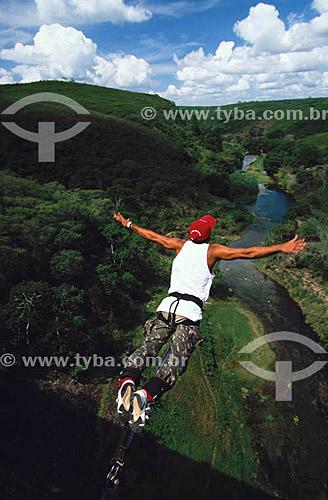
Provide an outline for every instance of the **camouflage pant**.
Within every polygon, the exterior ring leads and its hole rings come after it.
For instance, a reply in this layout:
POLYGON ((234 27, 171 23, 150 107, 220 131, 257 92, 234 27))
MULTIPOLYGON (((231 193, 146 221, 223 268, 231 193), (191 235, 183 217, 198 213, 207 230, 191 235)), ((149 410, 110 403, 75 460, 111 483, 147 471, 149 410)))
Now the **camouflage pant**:
POLYGON ((203 340, 199 327, 195 325, 187 326, 179 323, 175 324, 171 327, 159 318, 154 318, 147 321, 144 327, 144 340, 140 347, 133 352, 126 361, 126 366, 137 366, 141 372, 147 367, 147 359, 157 357, 161 348, 168 340, 172 334, 172 336, 170 348, 160 367, 156 372, 156 376, 166 381, 170 389, 174 384, 178 377, 186 371, 189 359, 196 346, 202 342, 203 340))

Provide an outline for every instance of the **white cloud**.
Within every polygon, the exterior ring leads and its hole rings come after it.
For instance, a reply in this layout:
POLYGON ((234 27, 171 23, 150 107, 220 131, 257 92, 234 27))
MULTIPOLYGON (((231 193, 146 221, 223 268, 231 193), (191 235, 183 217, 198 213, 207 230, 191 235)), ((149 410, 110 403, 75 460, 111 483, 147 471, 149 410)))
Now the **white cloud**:
POLYGON ((201 12, 215 7, 221 0, 204 0, 198 1, 182 0, 174 2, 155 2, 151 0, 140 0, 132 5, 124 0, 13 0, 0 6, 0 19, 5 24, 18 27, 39 26, 44 23, 48 24, 58 22, 65 25, 81 25, 87 23, 96 23, 111 22, 117 24, 128 22, 138 23, 149 20, 153 15, 160 15, 178 18, 197 12, 201 12))
POLYGON ((279 13, 274 6, 260 3, 255 7, 250 7, 249 16, 235 24, 234 29, 237 35, 253 45, 254 51, 257 53, 266 52, 279 52, 282 47, 283 40, 285 33, 285 28, 284 24, 279 18, 279 13))
POLYGON ((232 58, 233 52, 234 42, 228 42, 224 41, 222 42, 221 42, 216 51, 216 57, 220 60, 224 61, 228 61, 232 58))
POLYGON ((126 22, 132 22, 137 23, 148 20, 152 17, 151 11, 138 4, 132 5, 128 5, 122 0, 35 0, 29 3, 17 0, 13 2, 1 6, 0 11, 0 16, 2 23, 12 26, 39 26, 44 23, 53 23, 57 22, 68 25, 75 24, 112 22, 118 24, 126 22))
POLYGON ((111 54, 106 57, 100 57, 97 53, 97 46, 91 39, 86 37, 83 32, 71 27, 64 27, 57 23, 50 25, 43 25, 34 37, 32 45, 24 45, 18 42, 13 49, 3 49, 0 53, 1 58, 18 64, 12 70, 12 74, 21 82, 37 81, 41 79, 72 79, 105 85, 110 85, 128 88, 140 88, 148 83, 151 71, 149 65, 145 60, 137 58, 133 55, 111 54))
POLYGON ((0 3, 0 14, 1 24, 12 28, 23 27, 40 26, 39 16, 37 10, 36 5, 33 0, 28 3, 21 0, 14 0, 11 2, 4 2, 0 3))
POLYGON ((105 59, 102 57, 95 57, 94 75, 92 76, 94 83, 105 86, 133 87, 133 86, 146 84, 149 80, 151 70, 149 65, 145 60, 136 58, 134 55, 123 56, 118 54, 112 54, 109 59, 105 59))
POLYGON ((17 63, 23 63, 26 68, 29 66, 39 68, 41 74, 48 74, 48 78, 62 78, 60 77, 83 79, 86 75, 86 69, 92 66, 97 50, 97 46, 80 31, 70 27, 64 27, 58 24, 41 26, 38 32, 34 37, 34 45, 24 45, 18 42, 13 49, 3 49, 0 54, 2 59, 13 61, 17 63))
POLYGON ((234 29, 237 35, 251 44, 255 53, 260 54, 266 52, 272 54, 307 49, 327 44, 328 28, 328 14, 324 13, 320 16, 313 19, 309 22, 295 22, 287 31, 284 23, 279 17, 279 11, 272 5, 260 3, 254 7, 250 7, 249 16, 243 20, 236 23, 234 29))
POLYGON ((242 92, 250 89, 250 79, 249 75, 244 75, 237 81, 239 82, 235 83, 226 89, 227 92, 242 92))
POLYGON ((14 82, 14 80, 12 74, 3 68, 0 68, 0 84, 9 84, 14 82))
POLYGON ((320 13, 324 13, 328 12, 328 4, 327 0, 314 0, 312 4, 312 7, 320 13))
POLYGON ((15 42, 20 42, 25 43, 30 42, 32 38, 31 34, 25 31, 12 28, 6 28, 8 29, 4 29, 0 30, 0 48, 3 48, 9 45, 11 45, 15 42))
POLYGON ((180 89, 177 85, 171 85, 160 95, 173 99, 182 104, 192 104, 196 102, 204 104, 219 104, 235 102, 241 100, 299 97, 311 95, 325 95, 327 90, 326 79, 328 72, 328 12, 324 12, 324 6, 328 4, 327 0, 316 0, 314 3, 321 13, 308 22, 296 22, 288 29, 279 17, 279 13, 274 6, 260 3, 250 9, 248 16, 234 25, 234 32, 246 42, 243 46, 237 46, 231 41, 222 41, 214 54, 204 52, 203 47, 191 52, 181 59, 174 57, 177 68, 176 76, 181 83, 180 89))
POLYGON ((183 0, 182 1, 167 3, 154 3, 150 4, 150 8, 152 13, 162 15, 178 18, 197 12, 201 12, 210 9, 214 7, 218 4, 220 0, 191 1, 183 0))
POLYGON ((304 21, 304 13, 299 13, 291 12, 287 17, 288 24, 289 28, 293 26, 293 25, 304 21))
POLYGON ((89 22, 104 22, 109 21, 114 23, 129 22, 140 22, 151 18, 151 12, 139 5, 134 6, 125 4, 123 0, 35 0, 41 22, 67 21, 71 23, 72 21, 89 22))

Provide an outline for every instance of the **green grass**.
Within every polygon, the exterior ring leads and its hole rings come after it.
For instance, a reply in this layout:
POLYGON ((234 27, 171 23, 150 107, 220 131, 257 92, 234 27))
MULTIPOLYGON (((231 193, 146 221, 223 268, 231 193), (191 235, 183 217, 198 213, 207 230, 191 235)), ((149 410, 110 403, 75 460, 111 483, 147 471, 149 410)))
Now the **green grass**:
MULTIPOLYGON (((50 92, 57 93, 73 99, 86 108, 89 112, 103 116, 110 115, 121 118, 133 120, 137 117, 140 118, 140 113, 144 106, 151 106, 156 109, 160 109, 164 107, 173 107, 171 102, 158 96, 144 93, 134 92, 80 83, 56 81, 44 81, 32 83, 12 85, 2 85, 0 91, 1 101, 8 104, 35 93, 50 92)), ((30 109, 37 109, 41 106, 44 108, 59 106, 62 113, 70 109, 65 106, 60 104, 44 103, 39 103, 34 105, 30 105, 30 109)), ((143 119, 144 124, 148 123, 143 119)))
POLYGON ((277 269, 276 262, 272 258, 266 262, 257 262, 255 266, 272 279, 288 290, 291 297, 301 308, 306 320, 306 323, 310 324, 321 340, 324 347, 328 348, 328 329, 327 302, 325 298, 327 295, 327 286, 317 278, 313 278, 313 282, 320 283, 321 291, 325 296, 323 297, 314 292, 303 280, 302 272, 291 268, 288 273, 282 273, 277 269), (291 271, 294 271, 293 276, 291 271))

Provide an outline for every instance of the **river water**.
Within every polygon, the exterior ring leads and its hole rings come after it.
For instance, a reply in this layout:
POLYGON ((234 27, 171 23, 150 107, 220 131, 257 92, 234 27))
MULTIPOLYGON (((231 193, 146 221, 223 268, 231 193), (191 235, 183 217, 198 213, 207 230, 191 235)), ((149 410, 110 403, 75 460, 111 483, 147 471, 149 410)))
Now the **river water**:
POLYGON ((245 172, 249 169, 251 164, 257 160, 257 156, 253 155, 246 155, 244 158, 243 162, 242 171, 245 172))
MULTIPOLYGON (((277 438, 281 452, 274 457, 267 455, 265 459, 267 471, 270 477, 270 481, 278 490, 282 498, 293 500, 324 500, 328 497, 325 485, 327 478, 327 426, 325 422, 325 413, 327 409, 322 403, 326 397, 325 370, 322 371, 304 380, 293 383, 293 402, 275 402, 276 409, 284 420, 284 431, 279 430, 280 434, 277 438)), ((220 268, 223 275, 223 281, 243 303, 257 315, 264 325, 265 333, 280 331, 289 331, 299 333, 318 341, 314 331, 304 322, 304 317, 299 307, 291 298, 286 290, 261 273, 253 264, 254 260, 221 261, 220 268)), ((284 193, 275 188, 267 188, 260 185, 260 191, 256 202, 248 206, 255 216, 253 222, 244 232, 240 240, 232 243, 229 247, 240 248, 261 245, 273 227, 281 222, 292 203, 291 199, 284 193)), ((294 372, 305 368, 318 358, 308 348, 293 342, 276 342, 273 346, 278 360, 292 360, 294 372)))

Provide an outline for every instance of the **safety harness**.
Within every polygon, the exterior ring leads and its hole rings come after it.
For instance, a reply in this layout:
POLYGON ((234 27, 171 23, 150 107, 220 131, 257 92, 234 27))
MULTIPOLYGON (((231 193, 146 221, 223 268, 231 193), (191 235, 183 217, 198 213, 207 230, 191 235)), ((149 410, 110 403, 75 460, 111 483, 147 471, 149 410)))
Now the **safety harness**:
MULTIPOLYGON (((178 292, 172 292, 168 295, 176 298, 170 306, 168 313, 168 319, 166 320, 164 316, 160 312, 158 317, 172 328, 174 328, 175 325, 176 311, 179 304, 180 300, 184 300, 193 302, 199 307, 203 310, 203 304, 202 300, 198 297, 189 294, 185 294, 178 292), (171 312, 172 306, 175 306, 173 312, 171 312)), ((199 327, 200 321, 195 322, 191 320, 187 319, 178 323, 180 324, 190 326, 194 325, 199 327)))

